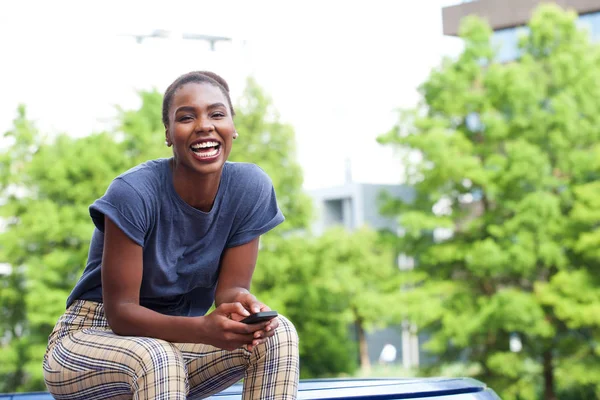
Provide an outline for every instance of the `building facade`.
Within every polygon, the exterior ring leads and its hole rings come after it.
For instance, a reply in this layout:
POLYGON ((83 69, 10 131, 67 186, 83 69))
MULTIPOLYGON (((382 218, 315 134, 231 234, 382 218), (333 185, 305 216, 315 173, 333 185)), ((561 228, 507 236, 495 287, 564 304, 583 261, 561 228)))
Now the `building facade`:
POLYGON ((412 200, 413 190, 409 186, 401 185, 390 185, 347 182, 345 185, 309 191, 318 216, 312 227, 315 234, 320 235, 327 229, 334 226, 343 226, 349 230, 353 230, 364 225, 368 226, 376 230, 382 230, 386 229, 395 232, 399 229, 397 222, 394 218, 381 215, 379 198, 384 193, 392 197, 408 201, 412 200))
MULTIPOLYGON (((442 8, 443 34, 451 36, 458 36, 461 20, 468 15, 475 15, 485 19, 490 25, 493 30, 492 43, 496 47, 498 62, 509 62, 519 57, 518 41, 521 34, 527 31, 526 25, 536 7, 547 0, 476 0, 474 1, 466 1, 442 8)), ((600 0, 554 0, 552 2, 566 9, 575 11, 579 15, 578 24, 589 31, 592 40, 600 41, 600 0)))

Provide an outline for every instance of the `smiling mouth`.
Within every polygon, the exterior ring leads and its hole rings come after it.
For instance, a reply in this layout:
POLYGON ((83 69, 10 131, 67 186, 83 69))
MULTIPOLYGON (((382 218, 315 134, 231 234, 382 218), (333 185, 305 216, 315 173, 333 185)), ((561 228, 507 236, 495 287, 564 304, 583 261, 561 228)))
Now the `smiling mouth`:
POLYGON ((205 142, 196 143, 191 146, 190 147, 194 154, 200 158, 210 158, 215 156, 219 153, 221 145, 215 141, 203 141, 205 142))

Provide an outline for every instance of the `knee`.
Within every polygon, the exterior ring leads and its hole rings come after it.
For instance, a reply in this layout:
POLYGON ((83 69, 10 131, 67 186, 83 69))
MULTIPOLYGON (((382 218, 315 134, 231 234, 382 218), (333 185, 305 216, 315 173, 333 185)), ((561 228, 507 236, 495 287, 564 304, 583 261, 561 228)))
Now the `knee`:
POLYGON ((146 373, 162 369, 167 369, 171 371, 174 369, 183 369, 185 364, 181 353, 174 345, 166 341, 148 338, 136 338, 137 345, 132 350, 133 354, 139 361, 142 373, 146 373))
POLYGON ((292 322, 285 317, 280 315, 278 318, 279 326, 275 330, 274 334, 265 344, 268 349, 286 349, 293 354, 298 352, 299 338, 296 330, 292 322))

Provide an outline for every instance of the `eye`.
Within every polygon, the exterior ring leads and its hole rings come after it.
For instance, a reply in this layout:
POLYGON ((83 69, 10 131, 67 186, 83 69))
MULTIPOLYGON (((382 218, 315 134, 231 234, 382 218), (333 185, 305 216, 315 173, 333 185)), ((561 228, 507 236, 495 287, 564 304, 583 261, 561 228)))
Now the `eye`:
POLYGON ((178 118, 179 123, 180 122, 187 122, 193 119, 192 118, 192 117, 188 115, 185 115, 178 118))
POLYGON ((224 113, 220 111, 216 112, 212 114, 211 115, 212 118, 221 118, 225 117, 225 113, 224 113))

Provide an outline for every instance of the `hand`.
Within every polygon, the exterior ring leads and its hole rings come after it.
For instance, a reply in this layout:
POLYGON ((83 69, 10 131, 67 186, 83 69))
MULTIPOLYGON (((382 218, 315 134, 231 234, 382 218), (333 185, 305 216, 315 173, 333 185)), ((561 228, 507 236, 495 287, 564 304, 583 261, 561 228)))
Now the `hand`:
POLYGON ((271 321, 264 322, 250 325, 238 322, 250 314, 239 301, 234 303, 224 303, 220 305, 211 313, 198 319, 203 322, 200 326, 199 334, 202 339, 203 343, 209 344, 222 349, 231 351, 239 348, 243 346, 252 346, 255 339, 255 334, 267 328, 271 321))
MULTIPOLYGON (((266 342, 273 335, 275 330, 279 325, 278 318, 273 318, 272 320, 262 323, 251 325, 249 326, 258 326, 262 324, 266 324, 263 328, 254 332, 253 336, 253 340, 251 344, 247 346, 248 351, 252 351, 254 347, 266 342)), ((240 293, 235 299, 248 311, 253 314, 262 311, 270 311, 270 308, 256 299, 256 297, 249 293, 240 293)), ((246 317, 238 314, 232 314, 232 319, 240 321, 246 317)))

